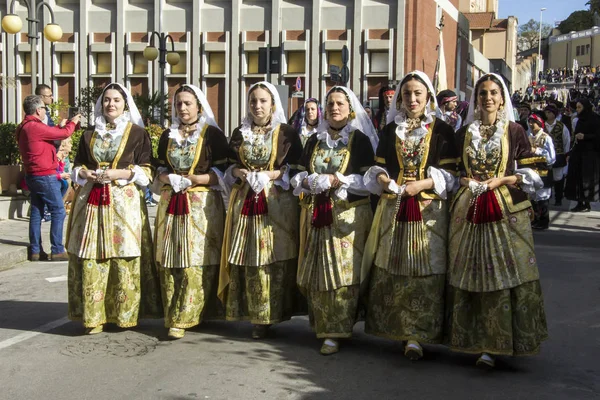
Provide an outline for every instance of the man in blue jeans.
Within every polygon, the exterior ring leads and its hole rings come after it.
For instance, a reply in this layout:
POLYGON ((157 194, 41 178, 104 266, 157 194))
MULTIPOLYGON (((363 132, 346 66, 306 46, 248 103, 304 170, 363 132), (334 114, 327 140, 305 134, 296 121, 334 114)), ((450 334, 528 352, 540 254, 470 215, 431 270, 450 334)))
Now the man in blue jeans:
POLYGON ((43 251, 41 244, 41 219, 46 205, 51 214, 51 226, 50 233, 52 261, 67 261, 68 257, 63 245, 63 225, 66 214, 60 190, 60 183, 56 178, 56 172, 58 164, 54 141, 63 140, 71 136, 80 118, 80 114, 58 127, 50 127, 43 122, 46 118, 46 106, 40 97, 36 95, 30 95, 25 98, 23 105, 25 117, 21 124, 17 127, 16 133, 19 149, 26 173, 25 179, 31 194, 31 213, 29 226, 30 256, 31 261, 45 260, 49 257, 43 251))

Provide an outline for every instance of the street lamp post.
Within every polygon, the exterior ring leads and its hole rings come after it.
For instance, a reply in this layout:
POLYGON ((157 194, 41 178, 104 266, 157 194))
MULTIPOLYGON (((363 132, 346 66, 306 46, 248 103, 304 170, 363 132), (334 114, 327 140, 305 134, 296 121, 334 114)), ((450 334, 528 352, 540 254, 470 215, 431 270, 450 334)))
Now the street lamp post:
POLYGON ((180 60, 179 54, 175 52, 173 39, 169 34, 159 33, 153 30, 149 44, 144 50, 143 55, 145 59, 152 61, 159 57, 160 83, 159 97, 161 102, 160 111, 160 122, 161 126, 164 126, 164 112, 162 103, 164 95, 165 73, 166 62, 173 66, 178 64, 180 60), (158 38, 159 44, 158 50, 154 45, 154 41, 155 35, 158 38), (167 39, 170 39, 171 43, 171 51, 167 52, 167 39))
MULTIPOLYGON (((28 14, 27 20, 28 22, 28 36, 30 47, 32 94, 33 94, 37 85, 37 55, 38 25, 41 21, 37 17, 43 5, 49 10, 51 17, 51 22, 44 27, 44 34, 47 40, 54 42, 58 40, 62 37, 62 30, 60 26, 55 23, 55 19, 53 11, 51 7, 47 2, 43 1, 36 5, 34 0, 23 0, 27 6, 28 14)), ((15 0, 12 0, 10 6, 10 14, 5 15, 2 19, 2 28, 7 32, 11 34, 15 34, 21 31, 23 24, 21 18, 15 14, 15 0)))
POLYGON ((538 59, 536 63, 537 66, 536 69, 537 76, 536 77, 538 81, 542 80, 539 78, 540 72, 540 65, 542 58, 541 51, 542 31, 542 21, 543 13, 546 9, 545 7, 540 9, 540 22, 539 31, 538 52, 538 59))

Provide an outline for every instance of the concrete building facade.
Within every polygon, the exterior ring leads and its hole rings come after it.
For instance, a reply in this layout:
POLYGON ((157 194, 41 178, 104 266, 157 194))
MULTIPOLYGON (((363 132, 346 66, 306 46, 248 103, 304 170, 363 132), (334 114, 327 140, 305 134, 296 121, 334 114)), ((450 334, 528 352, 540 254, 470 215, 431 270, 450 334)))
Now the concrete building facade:
POLYGON ((591 29, 552 36, 548 40, 548 61, 544 68, 551 68, 555 69, 566 68, 572 69, 575 59, 580 67, 600 65, 600 27, 593 27, 591 29))
MULTIPOLYGON (((472 65, 475 56, 470 50, 468 22, 458 10, 458 0, 109 0, 48 0, 64 33, 60 42, 38 41, 38 81, 51 85, 56 97, 72 105, 82 89, 114 81, 124 84, 134 93, 145 94, 157 92, 161 84, 170 96, 183 82, 198 85, 206 94, 221 127, 228 133, 238 125, 246 112, 245 93, 251 84, 263 80, 293 88, 297 78, 301 79, 304 96, 322 98, 332 85, 329 74, 330 65, 341 66, 342 48, 346 45, 350 52, 348 86, 365 102, 374 100, 381 85, 396 81, 410 70, 419 69, 433 77, 437 59, 438 25, 441 15, 445 16, 444 39, 448 86, 466 97, 470 95, 473 80, 472 65), (173 37, 175 49, 182 57, 177 66, 167 66, 165 83, 159 81, 158 61, 148 62, 142 56, 152 31, 168 33, 173 37), (268 45, 281 48, 280 74, 258 74, 258 49, 268 45)), ((3 123, 22 119, 21 100, 31 92, 30 48, 25 24, 23 31, 15 36, 2 31, 0 42, 0 72, 3 76, 0 116, 3 123)), ((301 104, 302 98, 289 98, 289 114, 301 104)), ((10 0, 0 0, 0 17, 8 13, 10 0)), ((26 6, 18 1, 17 12, 25 22, 26 6)), ((49 22, 49 13, 44 11, 43 21, 49 22)))

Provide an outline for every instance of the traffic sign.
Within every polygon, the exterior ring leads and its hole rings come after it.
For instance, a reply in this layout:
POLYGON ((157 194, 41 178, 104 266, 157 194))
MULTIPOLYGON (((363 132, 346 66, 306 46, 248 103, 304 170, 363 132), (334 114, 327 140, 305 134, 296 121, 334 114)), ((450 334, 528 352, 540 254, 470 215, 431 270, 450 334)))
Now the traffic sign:
POLYGON ((347 46, 345 44, 342 49, 342 54, 341 54, 343 65, 347 64, 349 60, 349 51, 347 46))
POLYGON ((304 92, 302 91, 295 91, 297 92, 293 92, 291 95, 292 98, 303 98, 304 96, 304 92))
POLYGON ((346 66, 348 65, 344 65, 341 70, 341 74, 340 72, 341 78, 341 82, 345 84, 347 84, 349 80, 350 75, 349 68, 346 66))
POLYGON ((301 91, 302 87, 302 82, 300 77, 297 77, 296 80, 296 85, 295 83, 296 91, 301 91))

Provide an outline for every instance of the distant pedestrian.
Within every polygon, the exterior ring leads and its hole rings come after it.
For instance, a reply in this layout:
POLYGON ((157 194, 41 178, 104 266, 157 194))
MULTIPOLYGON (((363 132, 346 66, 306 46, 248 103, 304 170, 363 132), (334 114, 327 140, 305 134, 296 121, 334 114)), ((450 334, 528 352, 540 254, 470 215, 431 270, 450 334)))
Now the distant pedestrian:
POLYGON ((51 249, 51 260, 58 261, 66 261, 68 258, 63 245, 63 225, 65 214, 60 188, 60 182, 55 178, 58 165, 54 141, 66 139, 71 136, 80 118, 79 114, 71 120, 64 123, 62 127, 54 127, 46 126, 43 122, 46 117, 46 106, 38 95, 30 95, 25 98, 23 105, 26 116, 17 129, 16 134, 20 153, 26 172, 26 182, 31 194, 31 213, 29 226, 30 260, 35 261, 46 259, 48 255, 43 252, 41 241, 41 218, 46 204, 51 214, 51 227, 50 231, 51 249))
POLYGON ((44 84, 40 84, 36 86, 35 95, 39 96, 44 104, 46 111, 46 115, 42 122, 49 126, 55 126, 53 119, 51 117, 50 110, 49 106, 52 104, 54 99, 52 90, 49 85, 44 84))

